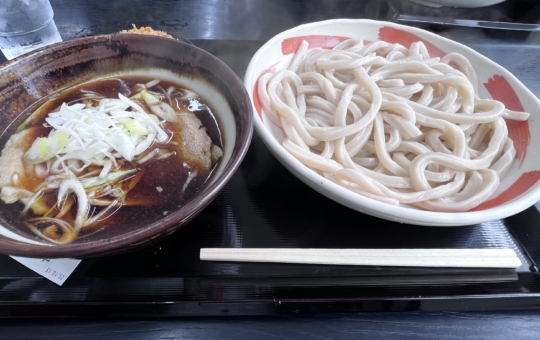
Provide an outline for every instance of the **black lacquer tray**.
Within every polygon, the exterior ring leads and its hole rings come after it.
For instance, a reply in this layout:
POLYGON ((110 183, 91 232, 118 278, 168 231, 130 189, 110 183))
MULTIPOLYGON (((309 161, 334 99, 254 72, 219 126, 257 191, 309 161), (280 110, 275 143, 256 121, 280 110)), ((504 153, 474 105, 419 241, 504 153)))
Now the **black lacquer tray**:
MULTIPOLYGON (((250 149, 240 169, 213 203, 186 227, 160 243, 138 251, 117 256, 84 260, 62 287, 39 276, 7 256, 0 256, 0 317, 144 317, 234 315, 261 315, 279 313, 353 312, 361 311, 457 311, 528 309, 540 308, 540 276, 537 272, 540 264, 540 205, 534 206, 511 218, 463 227, 420 227, 381 220, 343 207, 312 190, 291 174, 275 159, 255 133, 250 149), (514 248, 524 265, 516 270, 336 266, 248 263, 207 262, 198 260, 201 247, 387 248, 514 248)), ((196 44, 221 58, 241 77, 251 57, 264 41, 191 40, 196 44)))

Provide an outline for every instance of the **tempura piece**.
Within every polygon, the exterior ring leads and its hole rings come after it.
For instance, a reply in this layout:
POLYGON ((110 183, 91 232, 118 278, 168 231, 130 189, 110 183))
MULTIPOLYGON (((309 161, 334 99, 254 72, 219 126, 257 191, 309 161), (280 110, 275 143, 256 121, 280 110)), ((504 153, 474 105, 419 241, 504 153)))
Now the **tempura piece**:
POLYGON ((128 30, 123 30, 119 32, 122 33, 131 33, 138 34, 151 35, 169 38, 174 39, 171 35, 163 31, 155 30, 150 27, 143 27, 137 28, 135 24, 132 24, 133 28, 128 30))

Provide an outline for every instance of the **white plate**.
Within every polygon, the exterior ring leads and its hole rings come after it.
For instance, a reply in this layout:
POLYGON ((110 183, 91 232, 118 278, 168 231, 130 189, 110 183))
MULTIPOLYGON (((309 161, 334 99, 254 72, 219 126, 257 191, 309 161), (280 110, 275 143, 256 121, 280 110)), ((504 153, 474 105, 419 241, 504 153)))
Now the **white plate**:
POLYGON ((530 131, 540 131, 539 109, 540 102, 520 81, 504 68, 464 45, 420 29, 386 22, 368 20, 338 19, 301 25, 277 35, 260 48, 250 61, 245 75, 244 82, 252 99, 255 127, 264 142, 278 160, 296 176, 315 190, 335 201, 358 211, 381 218, 406 223, 430 226, 453 226, 474 224, 504 218, 515 214, 529 207, 540 199, 540 158, 536 154, 535 147, 540 149, 540 134, 531 134, 530 131), (457 52, 468 58, 477 72, 479 83, 480 96, 484 98, 490 97, 501 101, 510 109, 519 111, 524 110, 532 114, 527 122, 509 122, 509 134, 514 142, 517 152, 516 159, 508 175, 503 179, 499 188, 491 199, 472 211, 457 213, 449 213, 425 211, 402 205, 394 206, 371 199, 352 192, 322 177, 298 161, 281 146, 282 132, 279 128, 272 124, 261 109, 256 92, 256 83, 262 73, 286 68, 301 40, 310 41, 310 47, 318 47, 331 48, 341 41, 350 38, 374 41, 382 40, 393 43, 399 43, 408 48, 411 42, 422 40, 432 56, 441 56, 450 52, 457 52))

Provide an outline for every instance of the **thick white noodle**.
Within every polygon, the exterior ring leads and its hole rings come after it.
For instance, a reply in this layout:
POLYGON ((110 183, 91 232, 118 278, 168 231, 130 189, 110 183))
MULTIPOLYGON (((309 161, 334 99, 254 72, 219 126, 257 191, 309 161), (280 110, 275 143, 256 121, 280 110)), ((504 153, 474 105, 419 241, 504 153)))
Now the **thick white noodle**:
POLYGON ((477 75, 470 62, 461 54, 451 53, 441 58, 431 58, 423 42, 414 42, 409 49, 396 43, 376 42, 365 45, 360 41, 351 39, 341 43, 332 50, 316 48, 310 49, 307 42, 302 42, 289 67, 285 70, 263 75, 259 81, 258 94, 266 116, 285 132, 283 147, 301 162, 326 178, 356 193, 390 204, 408 204, 426 210, 453 212, 467 211, 490 199, 498 187, 500 180, 509 170, 516 153, 504 119, 527 120, 529 113, 506 110, 502 103, 495 100, 479 98, 477 75))

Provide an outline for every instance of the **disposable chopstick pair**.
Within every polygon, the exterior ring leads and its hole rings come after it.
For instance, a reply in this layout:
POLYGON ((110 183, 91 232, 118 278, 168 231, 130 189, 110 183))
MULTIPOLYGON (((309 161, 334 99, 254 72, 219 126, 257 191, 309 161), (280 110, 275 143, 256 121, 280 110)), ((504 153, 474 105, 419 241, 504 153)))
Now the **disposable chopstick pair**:
POLYGON ((309 249, 287 248, 202 248, 200 252, 200 259, 210 261, 257 262, 340 265, 389 266, 418 267, 445 267, 468 268, 518 268, 522 264, 513 249, 500 248, 494 249, 309 249))

